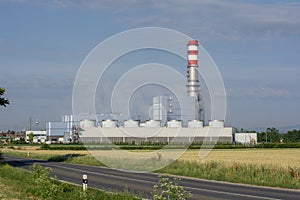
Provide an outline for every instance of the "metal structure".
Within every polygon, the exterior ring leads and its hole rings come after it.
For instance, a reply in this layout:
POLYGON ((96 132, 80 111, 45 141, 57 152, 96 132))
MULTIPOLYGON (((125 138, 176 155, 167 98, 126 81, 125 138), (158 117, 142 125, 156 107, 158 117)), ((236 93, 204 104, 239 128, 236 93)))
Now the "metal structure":
POLYGON ((191 128, 203 128, 203 122, 198 120, 191 120, 189 121, 188 122, 188 127, 191 128))
POLYGON ((125 120, 124 123, 124 127, 128 128, 132 127, 130 128, 133 128, 139 127, 139 121, 134 120, 130 119, 131 120, 125 120))
POLYGON ((177 128, 182 127, 182 121, 178 120, 171 120, 167 122, 167 127, 172 128, 177 128))
POLYGON ((204 121, 204 110, 201 105, 200 85, 199 83, 198 74, 198 45, 199 45, 197 40, 189 40, 187 44, 188 55, 187 58, 187 95, 195 98, 195 103, 194 101, 195 106, 195 110, 194 117, 195 120, 200 120, 204 121))
POLYGON ((224 126, 224 121, 222 120, 212 120, 210 121, 209 122, 209 127, 223 128, 224 126))
POLYGON ((161 121, 159 120, 149 120, 145 122, 145 127, 152 128, 161 127, 161 121))
POLYGON ((109 128, 116 128, 117 126, 117 121, 108 119, 107 120, 103 120, 102 123, 102 127, 109 128))
POLYGON ((173 106, 172 102, 173 98, 170 96, 155 96, 154 98, 153 96, 152 115, 152 119, 161 121, 162 124, 160 125, 162 126, 166 125, 167 121, 171 120, 172 119, 173 111, 173 106))

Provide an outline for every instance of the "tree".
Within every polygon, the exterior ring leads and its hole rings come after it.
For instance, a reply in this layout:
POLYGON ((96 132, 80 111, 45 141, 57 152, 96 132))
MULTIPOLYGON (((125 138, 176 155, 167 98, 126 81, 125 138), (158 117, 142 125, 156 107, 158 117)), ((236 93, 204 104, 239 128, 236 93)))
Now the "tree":
POLYGON ((279 130, 273 127, 271 128, 267 128, 266 131, 267 137, 266 135, 267 139, 267 142, 274 142, 272 143, 276 142, 280 142, 281 137, 280 139, 280 137, 279 130))
POLYGON ((300 130, 291 130, 293 131, 289 131, 285 134, 284 135, 284 142, 300 142, 300 130))
POLYGON ((257 134, 257 138, 258 142, 270 142, 275 143, 280 142, 281 136, 279 133, 279 129, 278 131, 277 129, 273 127, 271 128, 267 128, 265 132, 262 132, 257 134))
POLYGON ((0 106, 2 106, 7 107, 5 106, 9 104, 9 100, 4 97, 3 96, 5 92, 5 89, 1 87, 0 88, 0 106))
POLYGON ((28 136, 28 139, 31 144, 33 141, 34 136, 33 132, 30 132, 28 136))

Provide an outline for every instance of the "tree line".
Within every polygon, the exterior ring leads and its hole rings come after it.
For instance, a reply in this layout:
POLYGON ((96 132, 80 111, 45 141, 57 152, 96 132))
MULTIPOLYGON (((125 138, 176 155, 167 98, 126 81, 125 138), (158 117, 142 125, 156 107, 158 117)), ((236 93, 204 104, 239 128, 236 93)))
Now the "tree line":
POLYGON ((281 143, 291 143, 300 142, 300 130, 290 130, 283 134, 279 133, 279 130, 273 127, 271 128, 267 128, 266 131, 261 132, 257 133, 257 140, 260 144, 260 142, 281 143))

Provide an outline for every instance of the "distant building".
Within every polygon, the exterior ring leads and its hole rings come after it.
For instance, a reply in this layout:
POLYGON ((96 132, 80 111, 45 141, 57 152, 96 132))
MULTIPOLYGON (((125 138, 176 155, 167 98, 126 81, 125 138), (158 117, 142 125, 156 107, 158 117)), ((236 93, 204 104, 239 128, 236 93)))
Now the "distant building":
POLYGON ((33 141, 31 142, 36 143, 45 143, 47 139, 47 135, 46 131, 26 131, 25 141, 28 143, 30 142, 29 140, 29 136, 32 132, 33 136, 33 141))
POLYGON ((238 143, 242 144, 248 144, 255 145, 257 142, 257 133, 235 133, 234 136, 234 141, 237 145, 238 143))
POLYGON ((62 121, 60 122, 48 122, 46 123, 46 127, 47 137, 48 141, 54 142, 58 142, 69 143, 74 141, 73 130, 74 123, 72 115, 66 115, 62 116, 62 121))

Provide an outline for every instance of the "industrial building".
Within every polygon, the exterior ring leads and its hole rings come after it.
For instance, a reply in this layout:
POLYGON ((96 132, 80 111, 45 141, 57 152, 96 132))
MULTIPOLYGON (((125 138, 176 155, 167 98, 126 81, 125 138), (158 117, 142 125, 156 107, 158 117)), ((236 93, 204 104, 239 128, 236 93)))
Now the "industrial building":
POLYGON ((80 122, 81 131, 80 132, 80 140, 85 143, 99 143, 103 144, 110 143, 132 143, 139 144, 147 142, 150 143, 171 143, 175 144, 212 142, 231 143, 233 142, 233 127, 224 127, 224 121, 219 119, 211 120, 205 127, 204 110, 202 100, 200 93, 200 86, 198 76, 198 40, 190 40, 187 44, 187 96, 193 100, 193 106, 192 113, 188 113, 194 117, 185 122, 172 117, 173 110, 173 106, 171 102, 172 97, 160 96, 153 98, 153 103, 152 107, 153 115, 152 119, 144 122, 137 121, 130 119, 123 122, 109 119, 99 122, 95 120, 87 119, 82 119, 80 122))
POLYGON ((257 144, 257 133, 234 133, 233 138, 234 136, 233 140, 236 144, 253 145, 257 144))
POLYGON ((257 139, 256 134, 247 135, 243 134, 235 134, 232 127, 225 127, 224 121, 220 119, 216 119, 210 120, 206 125, 204 117, 204 108, 200 91, 200 86, 198 78, 198 40, 190 40, 187 44, 187 91, 188 103, 192 105, 189 113, 189 117, 184 119, 180 116, 181 112, 177 112, 179 106, 174 102, 175 97, 169 96, 157 96, 153 97, 152 112, 152 120, 142 121, 130 119, 126 120, 104 118, 104 114, 99 118, 93 119, 88 117, 75 121, 73 115, 64 115, 61 122, 47 122, 45 135, 46 134, 48 142, 60 142, 67 143, 81 141, 86 144, 92 143, 96 144, 127 143, 133 144, 152 143, 174 144, 197 143, 210 143, 215 144, 216 142, 223 143, 236 143, 251 144, 256 143, 257 139))
POLYGON ((62 120, 59 122, 47 122, 46 124, 46 128, 47 140, 51 142, 71 143, 76 141, 78 138, 76 137, 76 133, 74 129, 75 127, 74 118, 73 120, 73 115, 64 115, 63 117, 62 115, 62 120))
POLYGON ((147 143, 160 143, 167 144, 171 143, 175 144, 194 143, 203 143, 205 139, 213 143, 217 142, 224 143, 232 143, 232 127, 224 127, 224 122, 220 121, 211 121, 209 126, 203 126, 203 122, 195 120, 189 122, 187 127, 182 127, 182 121, 174 120, 168 121, 166 126, 161 127, 161 122, 156 120, 150 120, 140 124, 138 121, 130 120, 124 122, 124 126, 117 127, 117 121, 107 120, 103 121, 101 126, 96 126, 96 120, 82 120, 79 125, 84 131, 81 132, 80 139, 83 143, 95 143, 99 144, 122 143, 138 144, 147 143))
POLYGON ((25 139, 26 143, 32 142, 33 143, 45 143, 47 140, 47 135, 46 131, 35 131, 29 130, 31 131, 26 131, 25 135, 25 139), (33 139, 31 142, 29 139, 29 135, 32 134, 33 134, 33 139))

